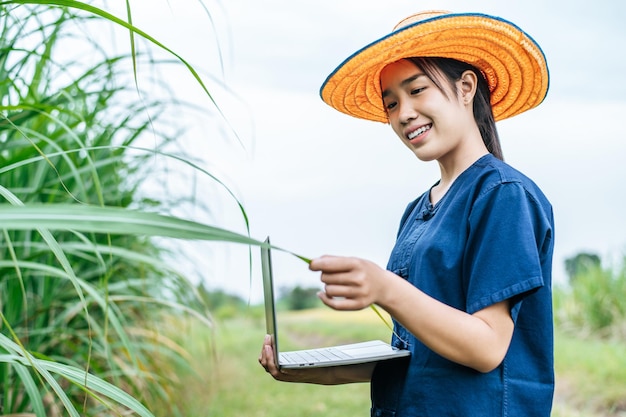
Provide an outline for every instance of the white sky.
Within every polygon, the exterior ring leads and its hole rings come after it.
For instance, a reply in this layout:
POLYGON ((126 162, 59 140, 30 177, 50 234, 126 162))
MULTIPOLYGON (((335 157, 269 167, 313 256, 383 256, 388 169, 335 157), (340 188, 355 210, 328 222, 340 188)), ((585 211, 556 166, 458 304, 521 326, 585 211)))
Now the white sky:
MULTIPOLYGON (((438 164, 421 162, 406 150, 387 125, 350 118, 331 109, 319 99, 318 90, 328 74, 354 51, 388 33, 399 19, 423 9, 445 9, 461 12, 479 12, 500 16, 517 24, 542 45, 552 77, 547 100, 534 110, 498 124, 506 160, 536 181, 553 203, 556 218, 555 281, 565 280, 563 260, 581 251, 594 251, 606 260, 620 258, 626 253, 626 139, 623 126, 626 115, 626 28, 626 2, 567 0, 462 1, 340 0, 248 0, 206 1, 211 20, 195 0, 132 0, 135 24, 166 44, 193 65, 222 79, 237 97, 227 94, 217 83, 206 78, 212 93, 246 148, 211 138, 225 131, 200 121, 191 127, 189 146, 194 154, 203 155, 213 173, 220 175, 237 193, 249 214, 252 236, 262 241, 269 233, 274 244, 310 257, 326 254, 351 255, 368 258, 384 266, 392 246, 400 217, 407 203, 418 196, 438 179, 438 164), (223 51, 223 74, 216 48, 216 38, 223 51)), ((251 291, 247 248, 235 245, 194 244, 198 269, 209 284, 256 299, 261 295, 257 250, 253 250, 252 287, 251 291)), ((303 263, 277 253, 275 263, 277 285, 314 285, 315 279, 303 263)), ((216 201, 210 192, 207 199, 214 212, 213 223, 242 233, 245 229, 235 206, 225 198, 216 201)), ((210 111, 211 105, 191 78, 183 70, 170 81, 182 97, 198 101, 210 111)))

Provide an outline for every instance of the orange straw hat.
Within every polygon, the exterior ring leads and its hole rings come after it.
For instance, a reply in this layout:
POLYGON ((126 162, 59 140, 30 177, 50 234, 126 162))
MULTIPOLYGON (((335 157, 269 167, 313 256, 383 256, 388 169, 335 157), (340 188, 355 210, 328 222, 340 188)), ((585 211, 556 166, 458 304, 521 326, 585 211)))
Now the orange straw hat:
POLYGON ((474 13, 453 13, 442 11, 427 11, 410 16, 397 24, 392 33, 366 46, 349 57, 332 72, 321 87, 320 94, 325 102, 339 111, 358 118, 388 123, 388 118, 383 105, 380 83, 380 73, 385 66, 401 59, 413 57, 436 57, 451 58, 471 64, 482 72, 488 83, 491 94, 491 103, 496 121, 516 115, 535 107, 543 101, 548 91, 549 75, 545 57, 539 45, 528 35, 514 24, 498 17, 474 13))

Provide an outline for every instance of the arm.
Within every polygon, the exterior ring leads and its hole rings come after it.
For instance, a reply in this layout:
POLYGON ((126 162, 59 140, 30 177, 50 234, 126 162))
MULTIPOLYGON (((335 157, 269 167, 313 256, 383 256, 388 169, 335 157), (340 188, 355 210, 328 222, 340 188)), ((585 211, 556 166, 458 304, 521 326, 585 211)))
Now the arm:
POLYGON ((259 357, 259 362, 265 369, 269 373, 277 380, 287 382, 295 382, 325 385, 333 385, 360 382, 369 382, 375 365, 371 363, 363 364, 331 367, 317 368, 287 369, 279 369, 274 361, 272 341, 270 337, 266 335, 263 345, 261 353, 259 357))
POLYGON ((325 256, 311 261, 310 269, 322 272, 322 281, 326 284, 325 291, 319 294, 322 301, 330 307, 339 310, 353 310, 365 308, 371 304, 378 304, 428 347, 443 357, 482 372, 489 372, 501 363, 508 349, 512 337, 514 324, 510 315, 508 302, 504 301, 490 306, 471 315, 440 302, 424 293, 402 278, 368 261, 355 258, 329 257, 325 256))

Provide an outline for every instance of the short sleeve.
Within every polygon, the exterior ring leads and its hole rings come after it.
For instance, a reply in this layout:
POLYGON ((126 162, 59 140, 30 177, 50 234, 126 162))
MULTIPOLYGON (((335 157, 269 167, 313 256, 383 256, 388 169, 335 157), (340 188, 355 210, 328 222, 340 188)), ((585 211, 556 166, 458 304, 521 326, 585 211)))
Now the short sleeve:
POLYGON ((540 254, 546 235, 550 233, 550 221, 541 204, 518 182, 504 182, 484 191, 476 200, 469 217, 468 244, 466 248, 465 277, 467 277, 467 309, 470 314, 502 301, 511 300, 511 313, 515 321, 523 298, 544 285, 540 254))

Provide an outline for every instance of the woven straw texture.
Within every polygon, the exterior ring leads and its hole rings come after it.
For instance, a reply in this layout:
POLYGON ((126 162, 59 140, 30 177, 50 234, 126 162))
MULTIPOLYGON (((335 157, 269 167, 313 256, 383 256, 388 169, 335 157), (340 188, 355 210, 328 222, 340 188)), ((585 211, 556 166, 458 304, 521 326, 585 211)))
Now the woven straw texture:
POLYGON ((481 70, 488 82, 491 93, 491 101, 495 119, 500 120, 519 114, 540 104, 547 94, 549 75, 544 54, 534 40, 515 25, 502 19, 481 14, 441 14, 444 12, 426 12, 414 16, 422 19, 415 23, 410 16, 398 25, 409 24, 374 42, 354 54, 342 63, 327 79, 321 88, 320 95, 325 102, 339 111, 355 117, 386 123, 388 119, 382 103, 380 87, 380 73, 385 66, 402 58, 415 57, 446 57, 466 62, 481 70))

